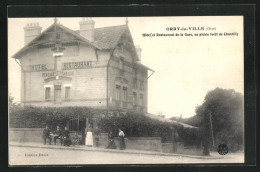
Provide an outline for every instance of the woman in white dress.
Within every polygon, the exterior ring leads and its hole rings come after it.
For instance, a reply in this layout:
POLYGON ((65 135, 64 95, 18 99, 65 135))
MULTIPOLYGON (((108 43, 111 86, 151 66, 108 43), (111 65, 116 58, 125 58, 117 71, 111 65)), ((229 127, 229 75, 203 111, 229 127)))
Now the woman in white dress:
POLYGON ((93 136, 91 130, 90 129, 85 133, 87 133, 86 136, 85 144, 88 146, 91 146, 89 147, 93 146, 93 136))

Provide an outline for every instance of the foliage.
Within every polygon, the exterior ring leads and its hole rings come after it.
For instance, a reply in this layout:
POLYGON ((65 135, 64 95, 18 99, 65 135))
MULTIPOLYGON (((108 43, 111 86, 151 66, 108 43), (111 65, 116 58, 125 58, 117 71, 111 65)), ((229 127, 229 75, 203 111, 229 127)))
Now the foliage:
POLYGON ((243 103, 243 95, 231 89, 226 89, 216 88, 215 90, 209 91, 205 97, 204 101, 202 105, 196 108, 196 115, 183 121, 188 124, 196 126, 200 126, 201 131, 203 139, 209 140, 208 142, 212 140, 210 131, 210 118, 209 114, 211 113, 212 119, 213 132, 216 146, 220 144, 227 144, 231 151, 235 151, 239 149, 239 148, 243 146, 243 128, 244 130, 243 123, 244 118, 243 103))
POLYGON ((150 118, 140 113, 132 112, 127 112, 124 116, 123 114, 116 116, 112 116, 108 118, 104 118, 100 120, 99 125, 101 127, 101 131, 104 132, 112 131, 115 134, 119 133, 118 132, 118 128, 120 128, 124 131, 126 136, 129 137, 160 137, 162 138, 162 142, 168 142, 172 141, 172 129, 176 130, 179 134, 179 141, 183 141, 187 145, 192 145, 196 144, 200 142, 197 130, 195 129, 184 128, 183 126, 177 123, 176 124, 158 121, 158 120, 150 118), (197 140, 194 142, 190 141, 192 140, 197 140))
POLYGON ((167 142, 172 141, 172 127, 178 132, 180 137, 179 141, 182 141, 188 145, 198 143, 191 141, 191 138, 197 139, 197 132, 193 129, 188 129, 177 123, 176 124, 163 122, 148 117, 141 113, 131 112, 124 113, 116 112, 107 116, 105 115, 104 110, 95 109, 84 107, 33 107, 29 106, 21 107, 17 108, 14 108, 15 110, 10 111, 9 117, 10 127, 15 128, 41 128, 47 125, 53 130, 58 125, 63 127, 67 124, 68 120, 77 119, 79 115, 80 120, 84 120, 87 116, 90 121, 98 116, 97 120, 100 132, 108 133, 111 129, 116 136, 118 133, 118 128, 121 128, 125 133, 126 137, 161 137, 163 142, 167 142), (97 113, 97 116, 93 115, 97 113))
POLYGON ((62 127, 66 126, 66 125, 69 120, 78 119, 83 120, 87 117, 92 118, 94 114, 99 113, 102 111, 100 110, 83 107, 40 107, 24 106, 26 107, 15 108, 15 110, 10 111, 9 115, 10 127, 17 128, 41 128, 47 125, 54 130, 57 125, 58 125, 62 127))

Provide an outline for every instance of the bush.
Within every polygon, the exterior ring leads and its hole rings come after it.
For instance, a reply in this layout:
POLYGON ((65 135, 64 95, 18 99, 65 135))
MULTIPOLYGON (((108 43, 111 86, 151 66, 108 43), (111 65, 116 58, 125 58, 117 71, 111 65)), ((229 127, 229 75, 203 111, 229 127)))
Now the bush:
POLYGON ((77 119, 83 120, 87 117, 92 119, 93 115, 93 114, 102 112, 99 110, 83 107, 37 107, 27 106, 25 107, 18 107, 12 110, 10 110, 9 117, 9 126, 12 128, 42 128, 46 125, 53 129, 58 125, 62 127, 66 126, 68 121, 70 120, 77 119))
POLYGON ((77 119, 79 118, 82 122, 87 117, 91 123, 95 114, 97 114, 97 123, 99 127, 100 132, 107 133, 111 130, 117 137, 118 131, 118 127, 122 129, 127 137, 161 137, 163 142, 168 142, 172 141, 172 132, 171 128, 173 128, 179 133, 180 141, 182 141, 187 145, 193 145, 198 143, 198 139, 197 130, 185 128, 181 125, 177 124, 162 122, 155 119, 150 118, 140 113, 133 112, 121 113, 116 112, 105 117, 105 115, 100 114, 105 114, 104 110, 101 110, 84 107, 42 107, 32 107, 17 107, 10 110, 9 117, 10 128, 42 128, 48 125, 52 130, 58 125, 62 127, 66 126, 69 120, 77 119))
POLYGON ((128 137, 160 137, 162 138, 162 142, 168 142, 172 141, 172 132, 171 128, 174 128, 179 134, 179 141, 183 141, 185 145, 185 146, 196 145, 200 145, 200 138, 198 134, 197 129, 186 128, 179 124, 176 124, 164 122, 159 121, 155 119, 152 119, 140 113, 130 112, 129 112, 124 115, 122 114, 118 116, 112 116, 108 118, 104 118, 100 120, 98 125, 100 126, 101 132, 106 132, 111 131, 115 134, 119 133, 118 132, 118 128, 121 128, 124 132, 127 138, 128 137))

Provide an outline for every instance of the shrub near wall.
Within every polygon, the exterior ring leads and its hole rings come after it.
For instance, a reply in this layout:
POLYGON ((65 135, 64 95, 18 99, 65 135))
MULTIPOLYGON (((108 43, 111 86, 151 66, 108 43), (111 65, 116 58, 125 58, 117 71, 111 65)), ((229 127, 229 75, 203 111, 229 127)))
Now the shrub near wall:
POLYGON ((10 128, 42 128, 46 125, 53 129, 58 125, 62 127, 66 126, 68 121, 70 120, 77 119, 83 120, 87 117, 91 119, 92 119, 93 115, 93 114, 102 112, 103 111, 84 107, 62 107, 58 108, 46 107, 40 108, 42 107, 33 107, 28 106, 24 107, 21 107, 14 110, 10 111, 9 116, 9 124, 10 128))
POLYGON ((118 133, 118 128, 121 128, 125 133, 126 137, 161 137, 163 142, 172 142, 172 136, 171 138, 172 130, 169 128, 174 128, 179 134, 179 141, 185 142, 185 145, 193 145, 199 143, 200 138, 197 134, 197 131, 193 129, 185 128, 182 125, 163 122, 150 118, 146 116, 141 113, 132 112, 122 113, 117 113, 106 116, 100 114, 105 114, 103 110, 94 109, 85 107, 43 107, 45 108, 37 107, 19 107, 12 109, 9 114, 9 124, 10 128, 43 128, 47 124, 52 130, 58 125, 62 127, 66 126, 68 121, 73 119, 77 119, 84 120, 87 116, 91 122, 95 113, 99 116, 98 124, 101 133, 108 133, 108 131, 112 130, 116 137, 118 133))
POLYGON ((183 141, 186 145, 200 145, 200 138, 196 129, 184 128, 182 125, 178 124, 168 123, 159 121, 155 119, 152 119, 140 113, 132 112, 127 112, 124 116, 123 114, 119 115, 115 115, 107 118, 104 118, 99 121, 99 125, 101 130, 101 132, 105 132, 112 131, 117 137, 118 129, 119 128, 121 128, 124 132, 127 138, 128 137, 160 137, 162 138, 162 142, 171 142, 172 140, 171 136, 172 132, 173 131, 169 128, 174 128, 179 134, 179 141, 183 141))

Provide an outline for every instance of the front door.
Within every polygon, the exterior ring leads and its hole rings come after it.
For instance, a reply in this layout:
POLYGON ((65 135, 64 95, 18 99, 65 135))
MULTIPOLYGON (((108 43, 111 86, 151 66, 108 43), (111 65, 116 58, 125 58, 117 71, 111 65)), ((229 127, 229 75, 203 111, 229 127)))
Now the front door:
POLYGON ((61 85, 55 85, 54 92, 54 99, 55 103, 61 103, 61 85))

